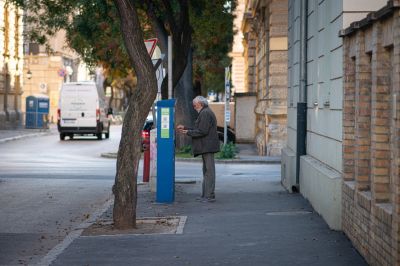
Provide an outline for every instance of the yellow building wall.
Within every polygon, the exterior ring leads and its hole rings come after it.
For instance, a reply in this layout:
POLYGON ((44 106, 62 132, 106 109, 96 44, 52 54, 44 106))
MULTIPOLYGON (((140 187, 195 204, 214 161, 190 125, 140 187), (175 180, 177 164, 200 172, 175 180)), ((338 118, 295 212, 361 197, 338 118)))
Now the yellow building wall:
POLYGON ((17 127, 20 123, 20 104, 21 82, 23 58, 23 23, 22 21, 23 11, 6 1, 0 1, 0 82, 0 129, 17 127))

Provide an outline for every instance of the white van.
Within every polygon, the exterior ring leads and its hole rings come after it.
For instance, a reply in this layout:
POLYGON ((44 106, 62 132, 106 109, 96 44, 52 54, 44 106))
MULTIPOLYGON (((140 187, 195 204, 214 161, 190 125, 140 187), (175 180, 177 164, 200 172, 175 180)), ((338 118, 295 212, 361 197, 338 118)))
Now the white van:
POLYGON ((100 141, 102 138, 102 134, 105 133, 105 138, 109 138, 110 134, 110 121, 108 117, 110 111, 102 89, 97 89, 95 82, 74 82, 63 84, 60 93, 58 116, 58 130, 60 134, 60 140, 64 140, 67 135, 71 139, 73 139, 74 134, 84 135, 85 134, 90 134, 96 136, 100 141))

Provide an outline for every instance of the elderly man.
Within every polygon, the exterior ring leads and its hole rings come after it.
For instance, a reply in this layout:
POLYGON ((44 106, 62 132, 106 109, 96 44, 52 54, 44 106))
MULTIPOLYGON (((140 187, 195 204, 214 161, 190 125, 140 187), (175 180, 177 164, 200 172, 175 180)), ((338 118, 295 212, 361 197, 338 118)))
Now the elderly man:
POLYGON ((194 126, 192 129, 184 127, 183 125, 178 125, 177 128, 178 132, 192 137, 192 149, 194 156, 202 155, 203 165, 202 201, 207 202, 215 202, 215 170, 214 153, 219 152, 220 144, 217 131, 217 121, 215 115, 209 107, 207 99, 201 96, 198 96, 193 99, 193 107, 199 114, 194 126))

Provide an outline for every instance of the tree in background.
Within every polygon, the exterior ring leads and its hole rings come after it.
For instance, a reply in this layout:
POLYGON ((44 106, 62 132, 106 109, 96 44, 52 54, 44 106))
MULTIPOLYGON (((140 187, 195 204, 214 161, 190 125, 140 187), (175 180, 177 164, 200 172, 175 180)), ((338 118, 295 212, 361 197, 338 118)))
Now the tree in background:
MULTIPOLYGON (((119 28, 120 26, 117 14, 117 10, 112 2, 104 1, 96 1, 91 4, 77 12, 73 19, 68 21, 69 27, 65 28, 67 35, 67 39, 69 46, 77 52, 83 60, 92 69, 101 65, 105 79, 103 84, 104 90, 109 86, 111 87, 111 96, 109 100, 110 106, 114 97, 114 83, 123 84, 122 80, 126 78, 128 74, 133 72, 123 44, 119 28)), ((134 87, 121 86, 126 95, 130 95, 134 87)))
MULTIPOLYGON (((173 57, 172 60, 173 69, 172 78, 173 96, 176 100, 175 111, 175 120, 177 124, 183 124, 191 126, 194 115, 194 111, 191 103, 194 96, 193 92, 192 79, 191 64, 188 65, 191 61, 192 36, 193 32, 190 22, 190 8, 189 1, 183 0, 168 1, 164 0, 145 0, 143 6, 151 22, 159 40, 161 51, 167 56, 167 39, 169 34, 172 38, 173 57)), ((177 135, 175 144, 178 148, 186 145, 190 143, 190 138, 183 135, 177 135)), ((161 94, 163 99, 168 99, 168 74, 164 79, 161 86, 161 94)))
MULTIPOLYGON (((170 1, 163 0, 158 2, 147 0, 143 6, 146 11, 160 42, 162 53, 167 54, 167 36, 171 34, 173 41, 173 92, 176 99, 176 123, 191 126, 196 115, 192 107, 192 99, 197 95, 201 94, 201 84, 203 83, 212 90, 220 91, 224 90, 224 67, 230 65, 230 60, 227 55, 230 49, 233 38, 233 16, 230 11, 236 6, 236 2, 224 0, 209 1, 205 0, 189 1, 170 1), (193 87, 193 65, 195 72, 195 82, 200 85, 193 87)), ((178 149, 190 143, 190 138, 184 135, 178 135, 175 142, 178 149)), ((162 98, 167 99, 167 76, 162 83, 162 98)))
MULTIPOLYGON (((88 66, 92 68, 100 66, 103 68, 103 73, 105 77, 104 85, 104 89, 109 86, 111 87, 110 107, 112 102, 114 94, 114 87, 123 91, 125 96, 129 99, 137 82, 134 70, 133 70, 122 39, 119 20, 116 7, 112 1, 106 1, 83 1, 82 3, 85 7, 80 9, 69 23, 68 27, 65 27, 69 46, 77 52, 88 66)), ((139 18, 146 39, 153 35, 146 16, 143 11, 138 10, 139 18)))
POLYGON ((196 94, 201 94, 206 96, 208 91, 220 92, 224 92, 224 73, 225 67, 229 66, 231 62, 231 58, 229 58, 228 54, 232 47, 234 31, 233 30, 233 21, 234 17, 231 11, 236 8, 236 1, 217 0, 213 1, 202 0, 200 1, 193 1, 191 5, 191 23, 194 30, 193 37, 193 46, 194 50, 193 67, 194 77, 193 77, 196 94))

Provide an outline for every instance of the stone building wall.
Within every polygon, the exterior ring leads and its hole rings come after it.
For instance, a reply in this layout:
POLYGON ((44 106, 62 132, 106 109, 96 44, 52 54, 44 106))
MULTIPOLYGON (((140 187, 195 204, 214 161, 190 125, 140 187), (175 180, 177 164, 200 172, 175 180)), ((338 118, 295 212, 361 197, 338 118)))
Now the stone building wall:
POLYGON ((386 4, 386 0, 321 0, 317 1, 299 0, 289 0, 289 11, 288 86, 288 138, 287 145, 282 152, 282 184, 290 191, 299 191, 311 204, 316 212, 322 216, 330 228, 336 230, 342 230, 342 128, 343 90, 343 40, 338 35, 339 30, 348 27, 353 20, 364 16, 369 12, 377 10, 386 4), (306 139, 304 143, 297 143, 297 117, 298 113, 297 106, 298 102, 307 102, 306 139), (301 145, 306 145, 306 155, 297 154, 297 145, 301 145), (304 34, 300 34, 303 27, 307 30, 304 34), (304 46, 306 51, 302 53, 304 46), (304 76, 300 77, 304 70, 304 76))
POLYGON ((21 123, 21 101, 20 99, 22 83, 23 47, 23 37, 22 33, 23 29, 22 18, 23 12, 7 1, 0 1, 0 28, 2 29, 0 32, 0 129, 11 128, 17 128, 21 123))
POLYGON ((245 87, 244 56, 243 54, 244 50, 242 39, 243 41, 243 33, 241 30, 242 21, 244 12, 245 4, 245 0, 237 0, 237 6, 234 12, 235 18, 233 22, 234 24, 234 29, 236 32, 233 39, 232 50, 229 55, 232 59, 232 88, 235 93, 242 93, 247 92, 245 87))
POLYGON ((268 64, 267 42, 268 38, 268 7, 258 8, 254 12, 255 19, 253 22, 253 27, 255 28, 256 36, 255 65, 256 86, 256 95, 257 103, 255 108, 256 118, 256 139, 255 141, 260 155, 266 155, 267 153, 266 147, 269 141, 267 129, 267 120, 265 115, 265 111, 267 103, 263 96, 267 94, 268 64))
POLYGON ((343 127, 343 168, 342 227, 355 246, 371 265, 399 265, 400 217, 400 102, 400 1, 389 1, 387 6, 376 12, 370 13, 367 18, 354 23, 341 33, 344 37, 344 88, 343 127))
POLYGON ((32 74, 30 79, 25 78, 24 83, 24 90, 21 97, 22 101, 21 108, 24 114, 26 111, 26 97, 33 95, 45 95, 49 97, 50 108, 49 109, 49 122, 53 123, 57 123, 57 112, 59 101, 59 95, 60 89, 64 81, 64 77, 62 76, 60 71, 64 69, 63 61, 61 56, 50 56, 46 54, 39 54, 37 55, 26 55, 24 61, 25 72, 30 71, 32 74))
POLYGON ((256 34, 254 30, 252 22, 253 20, 251 13, 248 11, 243 14, 242 28, 243 36, 244 34, 243 41, 243 45, 244 49, 243 53, 244 61, 244 91, 249 92, 256 92, 256 80, 255 65, 256 43, 256 34))
POLYGON ((267 74, 268 78, 267 85, 267 90, 264 98, 267 102, 266 108, 264 114, 266 118, 267 132, 267 140, 266 154, 269 156, 280 156, 282 148, 286 146, 287 132, 287 52, 288 42, 287 44, 288 12, 288 0, 278 1, 271 1, 269 7, 269 36, 267 44, 268 50, 267 74))
POLYGON ((256 103, 256 93, 235 93, 235 135, 237 143, 254 143, 255 135, 256 116, 253 110, 256 103))
POLYGON ((255 141, 260 155, 277 156, 281 155, 281 150, 286 144, 286 119, 287 63, 287 0, 261 1, 247 1, 246 6, 242 29, 244 32, 244 47, 246 75, 246 84, 249 92, 255 92, 257 97, 255 109, 256 117, 256 122, 255 141))

